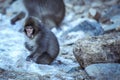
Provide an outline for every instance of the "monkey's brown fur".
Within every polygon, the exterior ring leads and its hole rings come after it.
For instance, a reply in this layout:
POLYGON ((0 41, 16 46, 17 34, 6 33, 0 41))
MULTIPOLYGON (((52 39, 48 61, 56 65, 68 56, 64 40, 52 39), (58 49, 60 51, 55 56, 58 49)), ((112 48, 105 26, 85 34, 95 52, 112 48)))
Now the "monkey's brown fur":
MULTIPOLYGON (((26 8, 28 12, 28 16, 32 16, 36 17, 40 19, 44 25, 45 25, 50 29, 54 27, 58 28, 59 26, 60 28, 60 23, 61 23, 65 15, 65 6, 63 0, 23 0, 24 5, 26 8)), ((19 15, 20 17, 19 13, 18 15, 14 17, 11 21, 11 22, 13 25, 16 21, 21 19, 22 17, 20 18, 19 15), (17 18, 18 16, 19 18, 17 18)))
POLYGON ((24 28, 25 34, 26 34, 26 27, 28 26, 32 26, 33 30, 33 38, 26 37, 28 36, 26 35, 25 40, 26 38, 25 46, 31 53, 27 58, 26 60, 30 61, 31 60, 32 60, 37 63, 40 64, 49 64, 53 62, 53 61, 57 56, 59 52, 59 46, 56 36, 48 29, 37 19, 34 17, 28 17, 25 22, 24 28))

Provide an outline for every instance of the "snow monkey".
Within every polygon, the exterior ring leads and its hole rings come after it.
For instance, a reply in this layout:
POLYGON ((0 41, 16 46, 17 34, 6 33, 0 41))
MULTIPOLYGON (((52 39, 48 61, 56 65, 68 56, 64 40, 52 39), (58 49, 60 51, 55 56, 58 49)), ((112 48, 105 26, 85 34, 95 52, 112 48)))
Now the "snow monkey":
POLYGON ((44 26, 45 25, 41 23, 43 22, 39 22, 41 21, 35 17, 32 16, 28 17, 25 21, 24 29, 25 37, 25 47, 30 51, 30 55, 25 59, 28 61, 32 60, 33 61, 39 64, 51 64, 58 55, 59 53, 59 45, 58 41, 56 37, 51 31, 52 30, 50 30, 44 26))
MULTIPOLYGON (((41 20, 44 25, 45 25, 50 29, 52 29, 54 27, 58 28, 56 29, 60 28, 60 24, 62 21, 65 15, 65 5, 63 1, 64 0, 23 0, 23 3, 28 13, 28 16, 33 16, 39 18, 39 20, 41 20)), ((25 15, 25 12, 21 12, 13 18, 11 19, 11 23, 14 24, 15 24, 16 21, 20 20, 25 17, 26 13, 25 15)))

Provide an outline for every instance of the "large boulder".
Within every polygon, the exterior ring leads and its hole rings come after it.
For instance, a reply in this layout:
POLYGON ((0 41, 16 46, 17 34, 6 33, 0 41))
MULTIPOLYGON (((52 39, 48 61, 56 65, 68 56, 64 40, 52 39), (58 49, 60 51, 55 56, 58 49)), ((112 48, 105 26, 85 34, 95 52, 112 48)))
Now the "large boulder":
MULTIPOLYGON (((72 44, 78 40, 79 39, 83 38, 87 36, 96 36, 100 35, 104 33, 104 31, 101 25, 102 24, 100 24, 97 22, 96 21, 84 20, 83 22, 79 22, 78 25, 75 26, 69 29, 68 29, 64 32, 63 33, 60 37, 61 43, 64 44, 72 44)), ((74 25, 76 23, 75 21, 74 25)))
POLYGON ((77 60, 81 66, 83 68, 84 68, 89 65, 91 64, 98 63, 117 63, 115 62, 119 63, 120 61, 120 48, 119 50, 120 46, 120 32, 114 32, 112 33, 103 35, 94 37, 90 37, 85 39, 82 39, 78 40, 75 44, 75 48, 74 46, 73 52, 77 60))
POLYGON ((92 79, 93 80, 120 80, 120 75, 119 77, 120 73, 120 64, 112 63, 108 63, 104 64, 102 63, 100 64, 94 64, 87 67, 85 69, 88 74, 92 79))

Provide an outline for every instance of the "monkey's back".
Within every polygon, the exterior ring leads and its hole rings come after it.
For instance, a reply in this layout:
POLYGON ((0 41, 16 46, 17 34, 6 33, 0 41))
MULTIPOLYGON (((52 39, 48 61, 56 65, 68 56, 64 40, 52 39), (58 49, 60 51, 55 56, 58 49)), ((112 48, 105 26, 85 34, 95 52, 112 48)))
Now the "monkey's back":
POLYGON ((49 49, 48 51, 52 53, 50 55, 54 58, 56 58, 59 53, 59 44, 57 39, 55 35, 51 32, 49 34, 51 35, 48 37, 51 37, 49 38, 53 40, 50 40, 49 46, 50 45, 52 45, 49 49), (51 44, 51 43, 52 43, 53 44, 51 44))
MULTIPOLYGON (((40 56, 38 57, 36 62, 39 64, 51 64, 55 59, 58 55, 59 53, 59 44, 57 39, 55 35, 49 30, 45 29, 45 31, 42 41, 43 41, 44 40, 46 45, 45 49, 47 47, 46 51, 40 56)), ((40 42, 41 44, 41 39, 40 42)), ((44 42, 42 42, 42 43, 43 43, 44 42)))
POLYGON ((57 38, 52 31, 44 27, 44 31, 45 33, 44 34, 45 40, 47 44, 47 50, 49 54, 52 58, 56 58, 59 53, 59 43, 57 39, 57 38))
POLYGON ((59 25, 63 19, 65 15, 65 6, 63 0, 23 0, 23 2, 26 8, 27 9, 30 16, 34 16, 39 18, 44 24, 52 25, 53 23, 57 26, 59 26, 59 25))

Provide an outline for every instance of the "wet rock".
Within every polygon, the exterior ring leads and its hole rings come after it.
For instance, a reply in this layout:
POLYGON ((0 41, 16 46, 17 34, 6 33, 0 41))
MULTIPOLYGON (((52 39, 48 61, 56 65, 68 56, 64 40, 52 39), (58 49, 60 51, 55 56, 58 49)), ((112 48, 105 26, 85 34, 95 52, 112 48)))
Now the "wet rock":
POLYGON ((16 0, 0 0, 0 13, 5 14, 6 13, 6 9, 16 0))
POLYGON ((78 25, 67 31, 67 33, 79 31, 82 31, 86 34, 93 36, 97 36, 101 34, 103 34, 104 31, 103 30, 100 24, 96 22, 93 22, 85 20, 86 21, 84 21, 78 25))
POLYGON ((89 75, 91 77, 95 80, 119 80, 120 78, 119 74, 120 76, 120 64, 110 63, 107 64, 94 64, 89 66, 85 68, 86 71, 89 75))
POLYGON ((96 10, 91 8, 89 11, 89 17, 95 19, 97 21, 99 21, 99 19, 101 16, 101 14, 96 10))
POLYGON ((62 41, 66 43, 64 44, 72 44, 79 39, 84 37, 87 36, 85 37, 90 36, 97 36, 103 34, 104 31, 99 23, 95 22, 87 21, 86 20, 84 21, 78 25, 68 30, 62 34, 62 38, 64 39, 61 39, 65 41, 62 41))
POLYGON ((79 25, 74 28, 73 31, 77 31, 80 30, 92 36, 97 36, 101 34, 103 34, 104 31, 103 30, 100 24, 96 22, 85 21, 83 22, 79 25))
POLYGON ((75 56, 77 60, 81 66, 83 68, 84 68, 89 65, 91 64, 100 63, 120 63, 120 48, 119 50, 120 44, 120 32, 116 32, 112 33, 99 36, 87 38, 85 39, 81 39, 77 41, 79 42, 76 42, 75 46, 73 51, 75 56))
POLYGON ((99 21, 103 23, 112 23, 111 20, 111 18, 115 16, 120 14, 120 5, 115 5, 113 6, 101 17, 99 21))
POLYGON ((35 74, 31 73, 33 74, 21 72, 7 71, 2 72, 4 73, 0 73, 0 80, 45 80, 44 77, 37 75, 39 74, 33 73, 35 74))
POLYGON ((0 74, 4 72, 5 70, 1 68, 0 69, 0 74))

